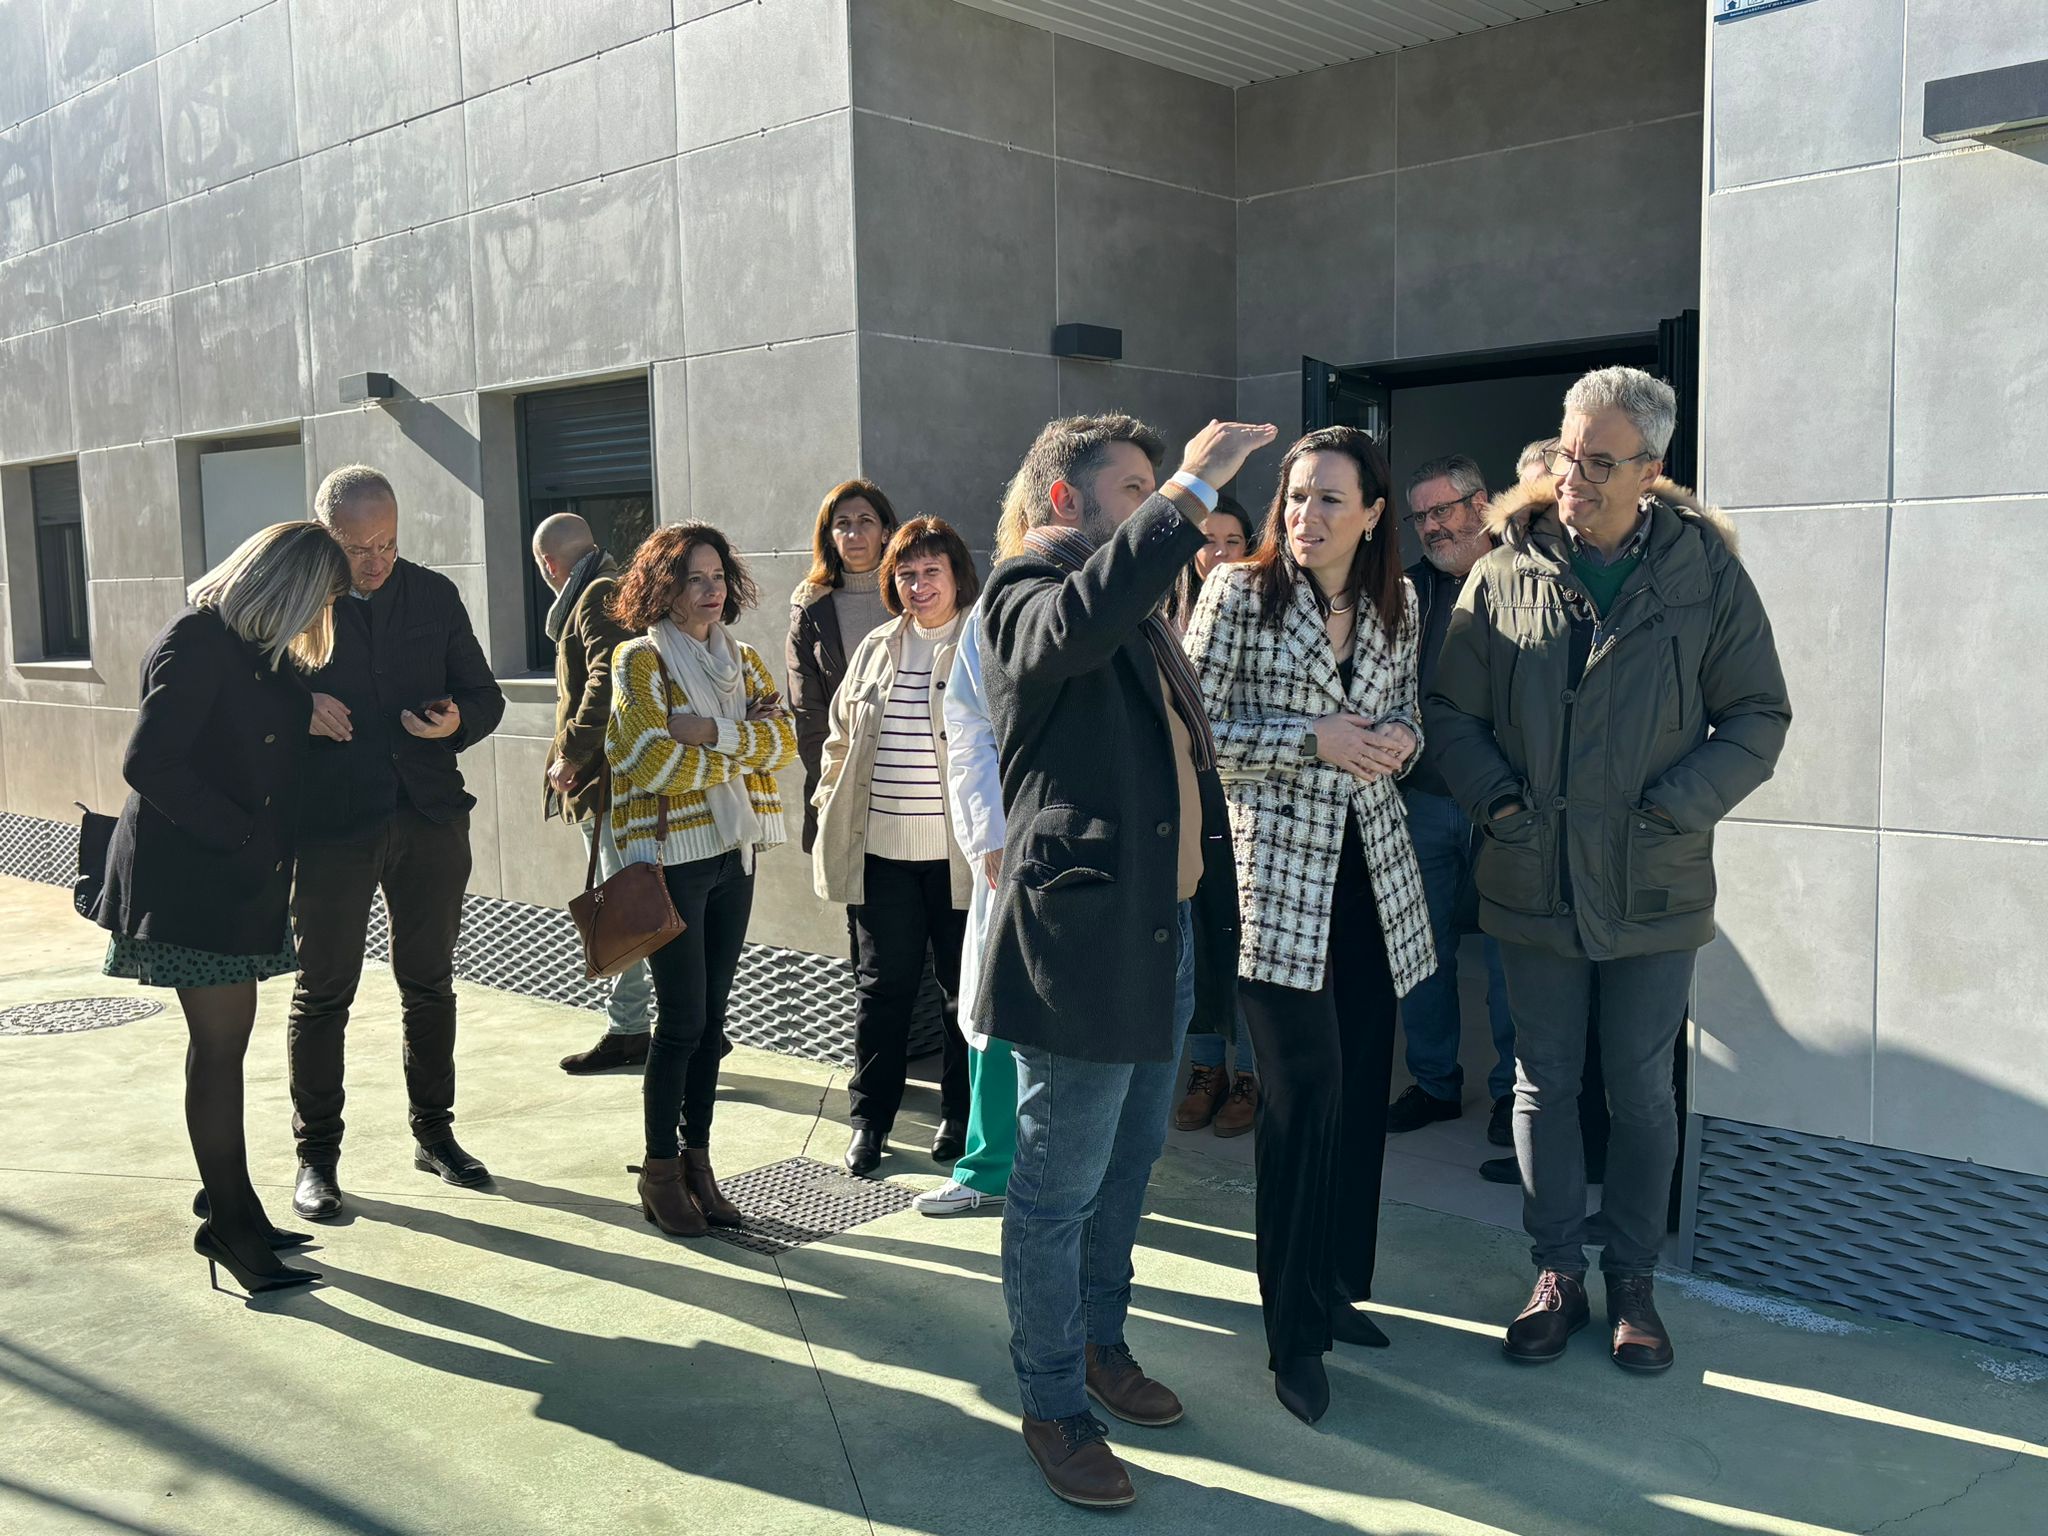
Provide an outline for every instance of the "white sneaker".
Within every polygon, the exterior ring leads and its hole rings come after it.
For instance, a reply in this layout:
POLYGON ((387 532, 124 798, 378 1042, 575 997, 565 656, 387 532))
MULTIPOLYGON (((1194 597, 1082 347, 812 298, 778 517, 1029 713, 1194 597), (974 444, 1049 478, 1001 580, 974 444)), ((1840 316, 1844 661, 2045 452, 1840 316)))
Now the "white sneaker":
POLYGON ((1002 1204, 1004 1195, 986 1195, 955 1180, 948 1180, 944 1185, 921 1193, 912 1202, 912 1208, 927 1216, 947 1216, 961 1213, 985 1205, 1002 1204))

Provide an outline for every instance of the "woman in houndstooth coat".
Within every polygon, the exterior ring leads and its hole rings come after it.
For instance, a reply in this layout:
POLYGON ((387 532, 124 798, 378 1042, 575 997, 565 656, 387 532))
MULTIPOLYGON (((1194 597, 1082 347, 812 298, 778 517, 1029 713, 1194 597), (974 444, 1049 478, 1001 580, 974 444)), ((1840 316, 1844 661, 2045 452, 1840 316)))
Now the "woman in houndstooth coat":
POLYGON ((1240 995, 1260 1065, 1262 1095, 1257 1118, 1257 1267, 1277 1396, 1296 1415, 1313 1423, 1328 1406, 1323 1357, 1334 1339, 1383 1347, 1387 1339, 1352 1303, 1370 1296, 1397 1001, 1437 966, 1422 885, 1395 782, 1419 756, 1416 596, 1402 573, 1384 456, 1368 433, 1337 426, 1308 434, 1290 448, 1256 555, 1214 574, 1200 596, 1184 641, 1204 694, 1229 803, 1241 906, 1240 995))

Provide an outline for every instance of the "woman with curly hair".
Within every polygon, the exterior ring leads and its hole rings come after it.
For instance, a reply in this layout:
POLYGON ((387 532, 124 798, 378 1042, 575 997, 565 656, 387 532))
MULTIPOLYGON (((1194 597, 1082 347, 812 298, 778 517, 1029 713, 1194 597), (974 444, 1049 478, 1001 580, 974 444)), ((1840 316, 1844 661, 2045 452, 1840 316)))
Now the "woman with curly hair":
POLYGON ((612 777, 611 825, 625 862, 659 863, 684 931, 649 957, 658 1005, 643 1088, 646 1152, 637 1188, 644 1217, 674 1236, 701 1237, 710 1225, 739 1226, 743 1217, 717 1187, 708 1148, 728 997, 750 918, 757 852, 787 841, 775 773, 796 758, 795 729, 762 659, 726 629, 757 597, 756 588, 723 534, 704 523, 684 523, 660 528, 639 547, 613 601, 614 617, 637 636, 617 647, 606 750, 612 777))

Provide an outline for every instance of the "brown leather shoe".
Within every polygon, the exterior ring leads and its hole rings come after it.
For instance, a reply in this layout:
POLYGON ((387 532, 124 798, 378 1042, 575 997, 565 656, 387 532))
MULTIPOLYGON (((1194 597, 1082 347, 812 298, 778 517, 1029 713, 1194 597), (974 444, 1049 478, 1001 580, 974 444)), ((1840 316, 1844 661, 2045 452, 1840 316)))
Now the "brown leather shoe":
POLYGON ((607 1033, 590 1049, 564 1057, 559 1064, 563 1071, 572 1075, 586 1075, 628 1066, 644 1065, 648 1056, 650 1034, 644 1032, 628 1035, 607 1033))
POLYGON ((1228 1092, 1230 1079, 1223 1068, 1197 1065, 1191 1068, 1189 1083, 1184 1096, 1174 1112, 1174 1126, 1183 1131, 1198 1130, 1209 1124, 1216 1115, 1228 1092))
POLYGON ((1100 1349, 1092 1343, 1086 1346, 1085 1384, 1088 1395, 1124 1422, 1147 1427, 1161 1427, 1178 1421, 1184 1414, 1183 1404, 1169 1388, 1145 1375, 1126 1346, 1118 1345, 1100 1349))
POLYGON ((1024 1443, 1051 1490, 1062 1500, 1085 1508, 1120 1508, 1134 1503, 1136 1495, 1125 1468, 1106 1443, 1107 1428, 1091 1414, 1084 1413, 1057 1420, 1022 1419, 1024 1443))
POLYGON ((685 1185, 683 1158, 647 1159, 640 1171, 638 1190, 644 1218, 670 1235, 691 1238, 704 1236, 709 1229, 704 1215, 685 1185))
POLYGON ((1507 1329, 1502 1349, 1508 1358, 1519 1363, 1545 1363, 1563 1356, 1570 1336, 1589 1324, 1590 1314, 1582 1276, 1570 1272, 1543 1270, 1539 1276, 1528 1303, 1507 1329))
POLYGON ((1617 1365, 1632 1372, 1652 1374, 1668 1370, 1676 1358, 1668 1333, 1653 1303, 1654 1278, 1648 1274, 1606 1276, 1607 1309, 1612 1331, 1611 1356, 1617 1365))
POLYGON ((1236 1137, 1252 1130, 1255 1123, 1257 1100, 1257 1081, 1255 1075, 1239 1072, 1234 1077, 1228 1098, 1216 1115, 1211 1127, 1214 1134, 1221 1138, 1236 1137))
POLYGON ((681 1149, 685 1188, 707 1222, 714 1226, 737 1228, 744 1226, 744 1215, 723 1193, 716 1182, 707 1149, 685 1148, 681 1149))

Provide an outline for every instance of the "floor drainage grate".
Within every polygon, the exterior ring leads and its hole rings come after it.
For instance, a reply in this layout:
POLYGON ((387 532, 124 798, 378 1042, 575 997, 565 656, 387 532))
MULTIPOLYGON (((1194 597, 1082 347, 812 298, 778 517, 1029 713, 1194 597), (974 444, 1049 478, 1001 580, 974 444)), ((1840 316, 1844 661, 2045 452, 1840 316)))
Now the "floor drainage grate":
POLYGON ((745 1213, 746 1226, 739 1230, 712 1228, 712 1234, 736 1246, 766 1255, 777 1255, 908 1208, 917 1191, 886 1182, 853 1177, 832 1165, 800 1157, 761 1167, 722 1181, 723 1192, 745 1213))
POLYGON ((0 1010, 0 1036, 37 1036, 76 1033, 119 1026, 163 1013, 164 1004, 141 998, 101 998, 57 999, 0 1010))

